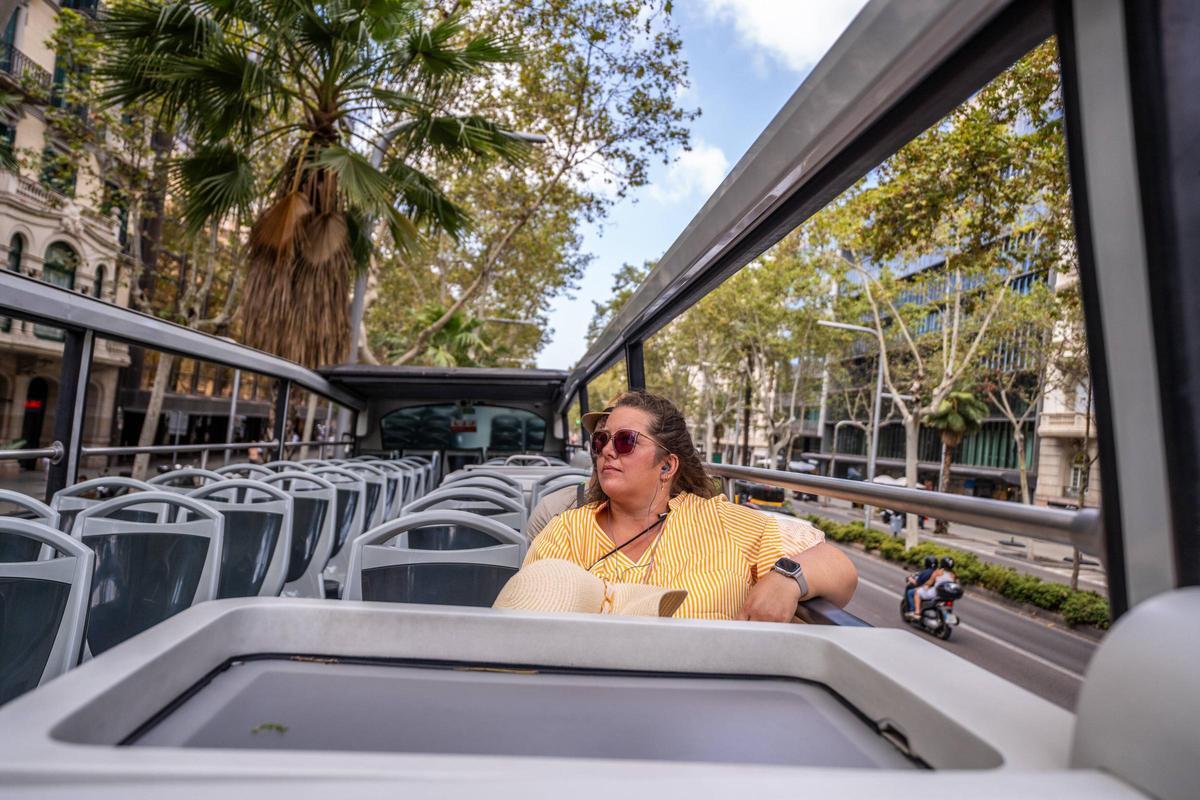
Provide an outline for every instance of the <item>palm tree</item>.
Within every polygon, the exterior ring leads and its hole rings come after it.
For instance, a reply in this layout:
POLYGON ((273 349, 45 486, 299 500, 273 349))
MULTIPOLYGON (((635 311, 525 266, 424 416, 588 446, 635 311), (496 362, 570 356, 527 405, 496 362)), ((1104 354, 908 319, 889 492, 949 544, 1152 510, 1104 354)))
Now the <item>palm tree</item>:
MULTIPOLYGON (((940 431, 943 446, 941 470, 938 491, 948 492, 951 466, 954 451, 965 437, 979 430, 988 413, 988 406, 974 396, 972 392, 958 391, 951 391, 939 405, 936 410, 925 417, 925 424, 940 431)), ((936 523, 934 533, 944 535, 947 531, 947 521, 939 519, 936 523)))
POLYGON ((105 101, 125 108, 162 107, 163 121, 190 150, 173 163, 173 189, 180 194, 182 217, 194 233, 232 213, 246 214, 260 194, 270 198, 252 220, 241 318, 245 342, 311 366, 341 361, 348 345, 347 302, 353 275, 369 266, 377 224, 386 224, 395 247, 412 249, 423 230, 441 229, 457 237, 470 221, 421 167, 442 159, 520 159, 529 145, 489 120, 467 112, 469 81, 521 56, 515 44, 486 36, 466 36, 459 18, 453 14, 429 21, 426 3, 409 0, 201 0, 168 3, 134 0, 113 7, 102 21, 102 36, 110 48, 99 75, 108 82, 105 101))

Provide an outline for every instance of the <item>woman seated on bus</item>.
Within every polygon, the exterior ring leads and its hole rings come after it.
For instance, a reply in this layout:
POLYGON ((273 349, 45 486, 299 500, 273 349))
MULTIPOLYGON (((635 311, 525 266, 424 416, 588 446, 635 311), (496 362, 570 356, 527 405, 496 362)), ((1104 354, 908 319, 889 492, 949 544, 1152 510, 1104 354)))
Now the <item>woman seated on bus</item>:
POLYGON ((687 618, 792 621, 799 601, 820 596, 840 606, 850 601, 857 583, 857 572, 843 553, 823 542, 817 530, 789 554, 775 517, 729 503, 705 473, 682 414, 668 399, 644 392, 628 392, 601 414, 591 438, 595 466, 582 507, 568 510, 553 519, 531 545, 525 565, 544 559, 561 559, 575 563, 609 583, 638 583, 687 591, 687 597, 674 616, 687 618))

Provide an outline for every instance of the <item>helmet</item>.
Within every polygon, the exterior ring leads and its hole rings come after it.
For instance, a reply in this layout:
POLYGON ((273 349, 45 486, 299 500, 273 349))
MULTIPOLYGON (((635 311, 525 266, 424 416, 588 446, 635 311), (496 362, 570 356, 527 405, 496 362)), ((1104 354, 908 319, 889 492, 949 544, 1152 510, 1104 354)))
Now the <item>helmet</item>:
POLYGON ((937 567, 938 562, 936 557, 932 556, 925 557, 923 562, 924 568, 929 569, 933 569, 937 567))
POLYGON ((953 558, 947 556, 941 558, 940 562, 940 566, 944 569, 949 570, 953 569, 955 563, 953 558))

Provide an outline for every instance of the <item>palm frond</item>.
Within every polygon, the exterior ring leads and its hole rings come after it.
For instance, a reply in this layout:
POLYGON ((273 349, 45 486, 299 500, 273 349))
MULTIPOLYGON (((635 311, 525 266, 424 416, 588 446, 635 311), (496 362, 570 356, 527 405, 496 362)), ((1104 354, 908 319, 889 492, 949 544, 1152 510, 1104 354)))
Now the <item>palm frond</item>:
POLYGON ((241 151, 226 144, 199 147, 189 156, 176 162, 173 172, 176 187, 184 197, 184 221, 191 234, 200 231, 209 221, 225 217, 230 211, 247 209, 256 196, 256 184, 253 166, 241 151))
POLYGON ((395 186, 389 176, 372 165, 369 160, 360 154, 344 147, 335 145, 322 148, 308 169, 326 169, 338 177, 339 185, 350 204, 379 216, 390 206, 395 193, 395 186))

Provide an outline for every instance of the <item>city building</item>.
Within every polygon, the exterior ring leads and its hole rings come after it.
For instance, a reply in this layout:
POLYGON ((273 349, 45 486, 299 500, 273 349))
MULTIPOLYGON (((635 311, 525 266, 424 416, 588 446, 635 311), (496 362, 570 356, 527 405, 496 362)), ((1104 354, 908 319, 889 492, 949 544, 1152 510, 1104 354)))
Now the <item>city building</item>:
MULTIPOLYGON (((128 288, 122 285, 120 267, 122 214, 106 203, 106 187, 94 155, 86 168, 69 175, 50 167, 61 143, 48 123, 46 110, 54 103, 63 77, 49 43, 62 7, 95 14, 96 2, 65 2, 61 5, 45 0, 33 0, 19 5, 5 25, 0 43, 0 91, 21 97, 16 106, 0 111, 0 148, 18 163, 0 172, 0 246, 4 255, 1 267, 122 305, 128 305, 128 288)), ((22 441, 26 447, 46 446, 52 437, 64 335, 60 329, 0 317, 0 439, 7 447, 22 441)), ((107 444, 111 438, 119 371, 129 364, 129 348, 113 341, 98 341, 88 389, 88 411, 83 434, 85 445, 107 444)), ((34 462, 0 461, 0 477, 38 467, 34 462)))

